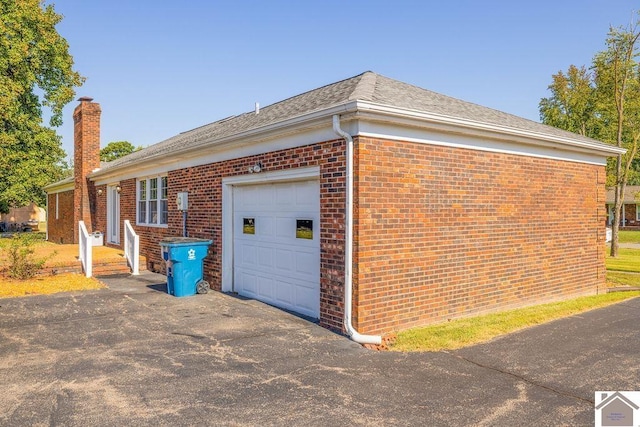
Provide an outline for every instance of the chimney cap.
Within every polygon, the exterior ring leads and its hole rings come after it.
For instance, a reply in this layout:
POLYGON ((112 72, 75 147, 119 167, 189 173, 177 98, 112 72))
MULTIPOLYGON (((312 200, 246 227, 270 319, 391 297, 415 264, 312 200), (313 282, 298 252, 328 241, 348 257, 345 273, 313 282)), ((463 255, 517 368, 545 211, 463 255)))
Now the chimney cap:
POLYGON ((92 98, 87 96, 83 96, 78 99, 78 101, 83 102, 90 102, 94 99, 92 98))

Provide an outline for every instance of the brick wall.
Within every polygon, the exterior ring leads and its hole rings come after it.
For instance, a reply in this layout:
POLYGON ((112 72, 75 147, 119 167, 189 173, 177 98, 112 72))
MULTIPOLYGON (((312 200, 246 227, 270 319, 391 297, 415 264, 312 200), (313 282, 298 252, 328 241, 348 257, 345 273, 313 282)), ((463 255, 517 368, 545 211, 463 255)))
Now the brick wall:
MULTIPOLYGON (((354 324, 361 333, 380 333, 472 314, 593 293, 604 290, 604 184, 604 167, 510 155, 362 138, 356 138, 355 206, 354 291, 354 324)), ((136 226, 136 179, 120 181, 121 222, 128 218, 141 238, 141 254, 147 257, 148 269, 165 272, 158 243, 163 237, 182 235, 182 216, 173 203, 177 192, 189 191, 188 232, 190 236, 210 239, 214 242, 205 261, 205 279, 217 290, 221 289, 222 261, 222 178, 246 174, 249 167, 260 161, 265 172, 310 166, 320 166, 321 216, 321 279, 320 324, 331 329, 342 330, 344 279, 344 214, 345 172, 344 141, 338 140, 217 163, 171 171, 168 175, 169 227, 136 226)), ((96 215, 96 228, 106 231, 106 216, 96 215)), ((105 195, 96 199, 97 211, 106 211, 105 195)))
MULTIPOLYGON (((246 174, 249 167, 261 161, 264 172, 276 171, 300 167, 320 166, 321 216, 321 280, 320 323, 325 327, 342 330, 344 276, 344 242, 345 148, 343 140, 336 140, 217 163, 171 171, 168 175, 169 226, 165 228, 133 225, 140 237, 141 254, 147 257, 147 266, 150 270, 164 272, 164 264, 161 259, 159 241, 165 236, 182 236, 182 214, 177 210, 174 202, 177 192, 187 191, 189 195, 189 204, 187 228, 190 237, 213 239, 213 244, 204 262, 205 278, 215 290, 221 290, 222 266, 222 178, 246 174)), ((135 180, 121 181, 121 222, 128 218, 134 225, 136 217, 135 198, 135 180)))
POLYGON ((598 166, 537 158, 365 138, 357 138, 356 143, 357 163, 355 175, 357 204, 355 210, 354 286, 357 295, 354 299, 354 324, 361 333, 381 333, 473 314, 604 291, 604 268, 605 168, 598 166))
POLYGON ((626 220, 626 226, 636 226, 640 224, 640 222, 637 221, 636 216, 636 205, 634 204, 625 204, 624 207, 624 217, 626 220))
POLYGON ((93 202, 94 211, 92 217, 92 229, 94 232, 98 231, 104 233, 104 242, 106 246, 107 244, 107 186, 106 185, 101 185, 97 186, 94 186, 94 197, 93 202))
POLYGON ((91 98, 80 98, 80 103, 75 109, 73 114, 74 124, 74 176, 75 180, 74 203, 74 242, 77 243, 79 234, 78 221, 83 220, 89 232, 93 232, 94 222, 92 214, 96 212, 95 199, 96 195, 93 183, 87 180, 87 175, 100 166, 99 152, 100 148, 100 119, 101 111, 99 103, 93 103, 91 98))
POLYGON ((74 205, 74 192, 72 190, 64 192, 58 193, 58 217, 56 220, 56 194, 48 194, 48 216, 47 220, 48 240, 55 243, 64 244, 72 244, 74 239, 74 223, 73 219, 74 205))

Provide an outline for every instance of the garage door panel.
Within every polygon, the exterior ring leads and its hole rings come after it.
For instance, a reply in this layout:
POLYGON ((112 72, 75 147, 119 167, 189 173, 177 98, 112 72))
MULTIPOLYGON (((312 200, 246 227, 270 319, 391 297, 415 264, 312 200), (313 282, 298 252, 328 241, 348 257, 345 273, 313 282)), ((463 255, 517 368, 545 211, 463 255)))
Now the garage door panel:
POLYGON ((276 237, 285 241, 292 238, 295 234, 293 222, 293 218, 283 217, 276 217, 276 237))
POLYGON ((237 279, 243 283, 243 293, 248 296, 257 297, 258 287, 257 276, 248 272, 237 272, 237 279))
POLYGON ((305 185, 297 186, 295 190, 296 204, 297 207, 308 208, 312 208, 319 207, 319 199, 314 196, 316 196, 314 187, 315 183, 309 182, 305 185))
POLYGON ((253 199, 259 202, 258 208, 267 210, 271 210, 270 207, 273 207, 274 201, 274 189, 271 185, 263 188, 248 187, 251 194, 253 194, 253 199))
POLYGON ((274 224, 275 220, 272 216, 261 216, 257 218, 259 219, 260 223, 256 225, 256 235, 260 238, 267 238, 272 237, 276 235, 274 224))
POLYGON ((294 258, 295 255, 293 251, 289 249, 276 249, 276 260, 275 265, 277 270, 284 273, 288 272, 293 270, 294 258))
POLYGON ((268 247, 258 247, 258 265, 262 267, 269 267, 273 266, 274 260, 273 251, 268 247))
POLYGON ((296 260, 295 263, 295 269, 296 273, 300 274, 308 278, 316 276, 317 266, 318 261, 315 253, 298 251, 295 255, 296 260))
POLYGON ((269 300, 273 299, 275 286, 274 279, 271 277, 262 275, 258 275, 257 278, 258 291, 257 289, 258 298, 261 299, 269 300))
POLYGON ((277 210, 286 210, 294 205, 295 198, 294 185, 292 184, 283 184, 278 186, 276 192, 276 196, 275 200, 279 209, 277 210))
POLYGON ((288 308, 295 308, 295 301, 292 297, 295 291, 293 284, 282 280, 280 280, 277 287, 276 294, 276 299, 279 304, 288 308))
POLYGON ((247 245, 243 244, 241 248, 241 255, 242 253, 241 261, 243 265, 254 265, 257 261, 257 249, 255 246, 247 245))
POLYGON ((308 303, 311 301, 319 300, 319 290, 315 289, 300 287, 296 287, 296 301, 295 305, 298 307, 302 307, 306 312, 302 314, 312 315, 310 313, 315 312, 315 307, 308 303))
POLYGON ((317 181, 310 181, 259 185, 234 188, 234 289, 242 294, 313 317, 319 317, 320 246, 319 241, 319 185, 317 181), (312 233, 298 233, 296 229, 299 225, 298 220, 312 220, 312 233), (253 234, 244 234, 244 218, 255 218, 253 234), (242 197, 236 197, 236 188, 238 193, 242 197))

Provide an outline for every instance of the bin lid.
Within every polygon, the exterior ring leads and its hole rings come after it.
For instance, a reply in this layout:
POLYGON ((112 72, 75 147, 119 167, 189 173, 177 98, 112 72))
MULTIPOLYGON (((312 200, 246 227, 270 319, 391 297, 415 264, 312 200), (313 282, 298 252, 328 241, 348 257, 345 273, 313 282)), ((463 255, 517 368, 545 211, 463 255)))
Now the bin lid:
POLYGON ((210 245, 212 242, 212 240, 206 239, 186 237, 165 237, 160 241, 160 245, 165 246, 189 245, 198 244, 205 244, 210 245))

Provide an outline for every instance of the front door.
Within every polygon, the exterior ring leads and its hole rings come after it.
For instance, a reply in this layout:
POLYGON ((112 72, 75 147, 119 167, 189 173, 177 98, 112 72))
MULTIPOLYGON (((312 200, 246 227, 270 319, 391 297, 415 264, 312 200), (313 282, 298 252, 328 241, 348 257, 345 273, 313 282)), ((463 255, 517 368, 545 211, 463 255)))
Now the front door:
POLYGON ((114 244, 120 244, 120 205, 118 187, 117 185, 107 186, 107 242, 114 244))

